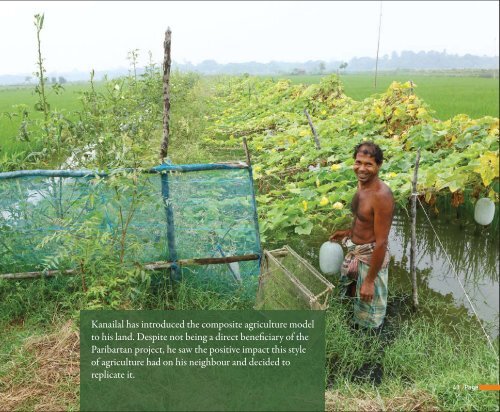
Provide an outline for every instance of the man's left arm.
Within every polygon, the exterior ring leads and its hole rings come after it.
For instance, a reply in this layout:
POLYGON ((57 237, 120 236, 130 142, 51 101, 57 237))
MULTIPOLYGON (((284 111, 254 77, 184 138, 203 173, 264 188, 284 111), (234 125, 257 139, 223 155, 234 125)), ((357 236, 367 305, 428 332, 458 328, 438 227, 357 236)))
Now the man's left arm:
POLYGON ((374 224, 375 246, 370 262, 367 275, 360 288, 360 296, 362 300, 369 302, 373 299, 374 293, 374 283, 379 271, 383 264, 388 244, 388 238, 392 221, 393 214, 394 202, 391 194, 378 198, 374 204, 374 224))

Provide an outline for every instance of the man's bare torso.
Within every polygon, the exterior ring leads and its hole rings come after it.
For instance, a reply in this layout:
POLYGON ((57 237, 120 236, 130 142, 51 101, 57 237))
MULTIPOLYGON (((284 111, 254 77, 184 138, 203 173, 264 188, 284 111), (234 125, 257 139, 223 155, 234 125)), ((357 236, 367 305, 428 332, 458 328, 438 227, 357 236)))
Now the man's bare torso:
POLYGON ((373 187, 367 188, 359 187, 351 203, 351 209, 354 216, 351 238, 352 242, 356 244, 365 244, 375 242, 374 213, 375 201, 380 207, 390 209, 392 215, 394 204, 392 193, 388 186, 379 179, 373 187))

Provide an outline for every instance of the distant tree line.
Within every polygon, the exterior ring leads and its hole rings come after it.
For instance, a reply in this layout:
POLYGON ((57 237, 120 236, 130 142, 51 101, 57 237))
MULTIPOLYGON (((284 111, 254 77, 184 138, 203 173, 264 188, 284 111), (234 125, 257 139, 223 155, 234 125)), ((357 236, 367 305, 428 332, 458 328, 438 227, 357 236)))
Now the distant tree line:
MULTIPOLYGON (((192 71, 207 74, 216 74, 220 73, 231 74, 239 74, 246 73, 254 75, 293 74, 321 74, 341 71, 350 72, 375 70, 375 58, 369 57, 355 57, 348 61, 335 61, 311 60, 304 62, 288 62, 272 61, 268 63, 251 62, 220 64, 213 60, 206 60, 198 64, 184 63, 184 64, 173 62, 173 68, 182 71, 192 71)), ((443 52, 431 51, 427 52, 423 51, 417 52, 410 51, 394 52, 390 55, 386 54, 380 58, 378 64, 379 70, 439 70, 462 69, 498 69, 499 65, 498 57, 480 56, 468 54, 462 56, 448 53, 444 50, 443 52)))
MULTIPOLYGON (((57 83, 62 85, 63 84, 67 83, 67 79, 66 81, 65 77, 61 76, 57 77, 53 76, 51 77, 47 77, 47 78, 46 82, 49 83, 55 84, 57 83)), ((24 82, 27 83, 31 83, 33 79, 33 77, 31 76, 25 76, 24 82)))
MULTIPOLYGON (((439 69, 443 70, 448 69, 498 69, 499 65, 498 56, 494 57, 486 56, 479 56, 468 54, 462 56, 454 54, 447 54, 445 50, 442 52, 432 51, 426 52, 422 51, 418 52, 408 51, 403 51, 399 54, 394 51, 390 56, 386 54, 379 59, 379 69, 384 70, 388 70, 409 69, 416 70, 439 69)), ((349 63, 351 70, 361 71, 373 69, 376 59, 364 57, 362 58, 353 58, 349 63)))
MULTIPOLYGON (((335 60, 331 61, 321 60, 311 60, 304 62, 292 62, 272 61, 268 63, 251 62, 220 64, 213 60, 206 60, 198 64, 172 62, 172 69, 184 72, 197 72, 203 74, 231 74, 238 75, 246 73, 253 75, 295 75, 359 72, 374 71, 375 67, 375 57, 355 57, 348 61, 335 60)), ((485 75, 498 77, 499 63, 498 56, 492 57, 467 54, 462 56, 454 54, 448 54, 445 50, 441 52, 434 51, 424 52, 403 51, 399 53, 395 52, 380 57, 377 68, 382 71, 415 70, 495 70, 496 73, 485 73, 485 75)), ((61 73, 47 73, 48 83, 63 85, 67 82, 88 81, 89 71, 73 71, 61 73)), ((20 74, 18 75, 0 75, 0 85, 23 85, 32 84, 35 80, 31 75, 20 74)), ((105 76, 110 79, 130 74, 126 68, 95 71, 96 79, 103 79, 105 76)), ((143 67, 135 67, 135 75, 140 76, 145 72, 143 67)))

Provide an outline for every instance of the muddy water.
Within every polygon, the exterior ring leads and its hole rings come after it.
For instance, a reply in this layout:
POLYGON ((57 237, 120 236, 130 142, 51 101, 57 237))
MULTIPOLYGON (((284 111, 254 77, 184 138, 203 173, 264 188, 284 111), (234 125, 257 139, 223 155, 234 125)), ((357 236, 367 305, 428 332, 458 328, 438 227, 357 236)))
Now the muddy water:
MULTIPOLYGON (((498 336, 499 330, 499 241, 497 231, 491 228, 479 226, 472 220, 463 217, 459 220, 449 216, 437 217, 430 215, 428 220, 423 210, 419 209, 417 215, 416 236, 417 234, 416 263, 419 275, 418 282, 420 288, 427 288, 453 301, 455 306, 465 308, 469 314, 473 316, 473 311, 466 297, 466 293, 487 330, 491 336, 498 336)), ((410 248, 410 220, 405 211, 400 211, 395 217, 390 235, 389 246, 396 266, 393 275, 401 282, 410 284, 409 264, 410 248)))
MULTIPOLYGON (((416 228, 417 240, 416 261, 419 289, 422 293, 427 292, 447 302, 453 303, 457 309, 454 316, 472 316, 473 312, 466 298, 464 291, 457 280, 458 276, 474 307, 489 334, 494 337, 499 335, 499 242, 497 229, 480 227, 471 219, 462 217, 459 221, 453 216, 445 216, 435 217, 430 214, 430 224, 421 208, 417 213, 417 224, 416 228)), ((410 262, 410 220, 405 210, 399 210, 395 216, 389 238, 389 247, 391 255, 390 274, 390 284, 399 284, 411 295, 410 262)), ((290 243, 291 246, 317 267, 319 246, 328 238, 324 235, 304 242, 290 243)))

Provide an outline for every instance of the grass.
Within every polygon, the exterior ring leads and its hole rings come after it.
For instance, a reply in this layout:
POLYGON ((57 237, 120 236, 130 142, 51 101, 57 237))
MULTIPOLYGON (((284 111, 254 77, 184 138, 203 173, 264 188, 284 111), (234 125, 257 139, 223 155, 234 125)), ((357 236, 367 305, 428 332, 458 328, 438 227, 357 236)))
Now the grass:
MULTIPOLYGON (((326 337, 327 372, 330 377, 330 386, 326 392, 326 410, 353 409, 364 411, 381 410, 471 410, 498 411, 498 392, 466 391, 462 386, 496 382, 498 371, 497 360, 481 338, 477 325, 465 318, 454 325, 452 333, 442 317, 449 309, 447 304, 429 295, 421 294, 422 311, 414 314, 410 309, 410 295, 392 284, 386 333, 377 338, 350 328, 350 308, 333 297, 327 310, 326 337), (378 358, 382 364, 384 376, 378 388, 365 381, 355 379, 356 370, 378 358)), ((78 288, 78 279, 67 278, 50 280, 39 279, 17 284, 1 284, 2 313, 14 304, 15 299, 5 299, 17 290, 22 289, 26 305, 9 321, 4 317, 0 322, 2 333, 0 344, 0 403, 9 410, 78 410, 79 357, 78 312, 89 304, 78 288)), ((206 310, 219 309, 251 309, 253 304, 250 299, 197 289, 186 282, 175 288, 168 286, 158 288, 149 286, 149 302, 142 300, 132 302, 122 295, 123 308, 192 309, 206 310)))
MULTIPOLYGON (((415 93, 425 101, 435 111, 434 116, 441 120, 446 120, 458 114, 466 114, 472 118, 487 116, 499 117, 499 79, 465 76, 424 75, 411 73, 403 74, 379 74, 376 89, 374 87, 374 73, 364 74, 350 74, 340 75, 347 95, 356 100, 361 100, 373 94, 384 92, 393 81, 405 82, 411 80, 416 84, 415 93)), ((314 76, 287 76, 296 84, 301 83, 306 85, 320 82, 321 75, 314 76)))
MULTIPOLYGON (((396 286, 391 284, 393 292, 389 295, 389 305, 385 331, 379 338, 368 337, 358 332, 349 331, 346 320, 349 316, 349 311, 333 303, 328 313, 329 323, 327 327, 327 356, 331 363, 330 371, 334 376, 332 390, 345 397, 352 393, 351 400, 356 400, 360 391, 365 391, 364 400, 386 400, 381 403, 398 402, 398 398, 411 400, 412 406, 408 405, 402 409, 413 409, 418 402, 427 404, 426 410, 437 408, 441 410, 498 410, 498 393, 476 392, 463 389, 463 384, 472 385, 488 382, 495 383, 498 378, 498 368, 497 359, 481 335, 478 325, 466 318, 456 321, 450 333, 450 325, 443 320, 450 309, 449 305, 429 294, 420 293, 421 309, 416 313, 411 310, 411 296, 396 286), (380 386, 376 389, 367 382, 353 381, 355 370, 367 362, 372 363, 378 352, 380 354, 384 377, 380 386), (412 400, 412 394, 419 393, 418 397, 412 400)), ((368 407, 361 410, 372 410, 368 407)))
MULTIPOLYGON (((29 113, 30 118, 37 119, 43 118, 42 112, 38 112, 34 110, 34 105, 38 101, 38 97, 34 92, 34 86, 0 86, 0 155, 2 152, 9 153, 24 150, 30 150, 30 144, 17 139, 21 118, 18 114, 21 106, 25 106, 29 113), (8 116, 9 113, 16 116, 8 116)), ((74 83, 64 85, 65 90, 60 94, 56 94, 52 91, 48 92, 48 100, 51 106, 51 110, 55 110, 72 119, 76 118, 75 112, 81 108, 79 97, 79 93, 86 90, 90 87, 87 83, 74 83)), ((97 84, 98 89, 101 84, 97 84)))

